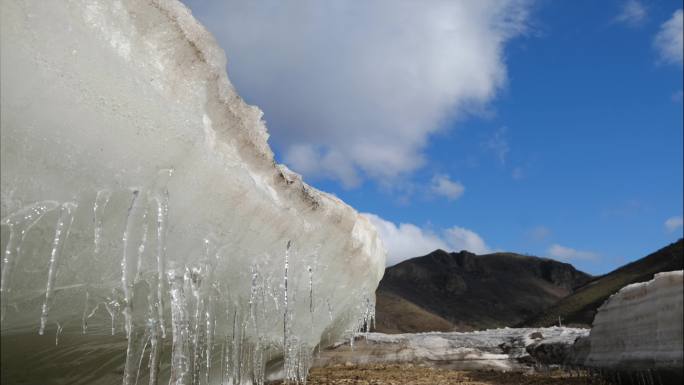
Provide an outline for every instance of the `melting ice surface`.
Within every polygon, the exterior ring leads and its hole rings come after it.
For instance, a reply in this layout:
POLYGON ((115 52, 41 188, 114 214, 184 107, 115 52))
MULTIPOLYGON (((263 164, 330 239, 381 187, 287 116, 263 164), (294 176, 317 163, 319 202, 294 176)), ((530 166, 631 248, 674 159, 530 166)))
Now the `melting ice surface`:
POLYGON ((50 383, 257 384, 272 376, 303 382, 316 347, 367 326, 373 317, 374 291, 383 272, 385 252, 371 224, 338 199, 307 186, 300 177, 274 162, 259 109, 244 104, 227 79, 224 53, 184 6, 174 1, 31 1, 9 0, 1 2, 1 104, 2 357, 2 380, 50 383))

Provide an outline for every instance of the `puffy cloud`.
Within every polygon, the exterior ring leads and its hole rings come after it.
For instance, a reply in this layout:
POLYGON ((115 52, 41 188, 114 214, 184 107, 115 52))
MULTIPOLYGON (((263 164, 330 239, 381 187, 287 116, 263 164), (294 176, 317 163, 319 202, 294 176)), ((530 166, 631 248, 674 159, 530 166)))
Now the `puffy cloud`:
POLYGON ((551 234, 551 230, 548 228, 544 226, 536 226, 528 231, 527 233, 528 237, 534 241, 542 241, 548 238, 551 234))
POLYGON ((486 149, 494 153, 501 163, 502 164, 506 164, 506 158, 510 150, 510 147, 506 135, 507 127, 501 127, 485 142, 483 144, 486 149))
POLYGON ((437 174, 433 177, 431 182, 430 189, 433 193, 438 195, 443 196, 450 200, 454 200, 460 197, 464 192, 465 188, 460 182, 451 180, 448 175, 437 174))
POLYGON ((449 250, 449 246, 437 235, 412 224, 406 223, 400 223, 398 226, 391 222, 385 220, 374 214, 367 213, 363 214, 373 223, 388 252, 387 265, 390 266, 409 258, 425 255, 437 249, 449 250))
POLYGON ((589 260, 596 259, 600 256, 597 253, 588 251, 582 251, 578 250, 568 247, 562 246, 558 244, 553 244, 547 251, 550 257, 555 259, 568 261, 571 260, 589 260))
POLYGON ((479 109, 491 100, 507 80, 503 53, 506 42, 524 32, 529 5, 529 0, 433 1, 389 0, 363 1, 330 0, 274 1, 219 1, 211 3, 187 0, 194 13, 208 28, 227 51, 229 75, 243 97, 263 109, 275 147, 294 170, 309 176, 332 178, 352 187, 367 177, 384 180, 413 171, 425 164, 423 152, 430 135, 442 127, 446 119, 455 118, 479 109))
POLYGON ((654 44, 659 53, 661 60, 666 63, 682 65, 684 58, 684 14, 681 8, 673 13, 673 15, 670 19, 662 24, 659 31, 654 40, 654 44))
POLYGON ((623 3, 619 14, 616 16, 615 21, 626 24, 631 26, 635 26, 639 25, 646 19, 647 15, 647 10, 645 6, 636 0, 628 0, 623 3))
POLYGON ((683 227, 684 223, 682 216, 676 216, 669 218, 665 221, 664 225, 667 231, 671 233, 682 227, 683 227))
POLYGON ((354 167, 344 159, 344 155, 336 151, 330 151, 323 155, 316 149, 312 146, 303 144, 296 144, 289 147, 286 157, 286 163, 299 173, 311 177, 315 177, 323 175, 327 175, 332 176, 348 188, 356 187, 360 183, 360 179, 354 167))
POLYGON ((483 239, 476 233, 470 230, 460 227, 455 226, 445 230, 445 236, 448 243, 454 251, 466 250, 476 254, 485 254, 491 252, 490 248, 485 243, 483 239))
POLYGON ((491 252, 482 238, 473 231, 460 227, 454 227, 444 230, 439 234, 409 223, 401 223, 397 225, 374 214, 364 213, 363 215, 367 217, 376 228, 388 252, 387 265, 390 266, 409 258, 425 255, 437 249, 442 249, 448 251, 456 251, 467 250, 477 254, 491 252))

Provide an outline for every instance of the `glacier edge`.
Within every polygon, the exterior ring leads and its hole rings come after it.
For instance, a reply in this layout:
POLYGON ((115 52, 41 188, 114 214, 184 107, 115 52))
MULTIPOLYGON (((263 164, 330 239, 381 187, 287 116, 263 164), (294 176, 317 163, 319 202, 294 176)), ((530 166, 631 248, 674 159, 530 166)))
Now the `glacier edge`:
POLYGON ((82 349, 95 351, 104 336, 126 337, 127 362, 123 366, 125 384, 146 376, 153 384, 167 379, 174 383, 263 382, 276 361, 283 360, 283 377, 302 379, 320 339, 331 340, 369 325, 373 315, 374 291, 384 271, 385 251, 371 223, 339 199, 308 186, 300 176, 275 163, 260 109, 245 104, 227 78, 223 51, 183 5, 175 1, 68 1, 50 2, 10 0, 2 3, 1 190, 3 270, 3 337, 36 334, 42 323, 54 343, 84 334, 82 349), (178 365, 160 371, 165 353, 178 365), (140 370, 143 360, 150 368, 149 373, 140 370))

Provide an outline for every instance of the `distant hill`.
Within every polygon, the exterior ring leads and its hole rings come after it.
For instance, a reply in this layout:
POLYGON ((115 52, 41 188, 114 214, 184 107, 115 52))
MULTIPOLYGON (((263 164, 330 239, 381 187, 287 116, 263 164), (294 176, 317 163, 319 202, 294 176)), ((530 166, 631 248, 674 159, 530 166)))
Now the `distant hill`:
POLYGON ((648 281, 652 279, 655 273, 667 271, 680 270, 684 267, 684 256, 683 239, 680 240, 645 257, 617 269, 610 273, 593 279, 574 293, 536 315, 521 323, 516 326, 549 326, 557 323, 559 315, 565 324, 581 326, 590 326, 592 322, 597 309, 608 297, 616 292, 621 288, 632 283, 648 281))
POLYGON ((515 325, 547 308, 591 280, 591 276, 575 269, 572 265, 553 260, 510 253, 497 253, 478 256, 469 252, 449 253, 442 250, 436 250, 428 255, 404 261, 386 269, 385 274, 377 289, 376 331, 390 333, 455 330, 460 331, 476 330, 515 325))

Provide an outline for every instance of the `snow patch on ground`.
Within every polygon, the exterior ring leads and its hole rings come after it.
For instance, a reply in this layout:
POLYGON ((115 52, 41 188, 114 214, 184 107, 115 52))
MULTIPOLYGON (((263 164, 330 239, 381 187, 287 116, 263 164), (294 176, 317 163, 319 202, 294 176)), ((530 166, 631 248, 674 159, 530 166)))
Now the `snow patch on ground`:
POLYGON ((547 344, 561 345, 571 347, 578 337, 586 337, 590 331, 586 329, 551 327, 549 328, 506 328, 464 333, 460 332, 441 332, 406 334, 394 334, 370 333, 357 335, 352 348, 349 341, 339 343, 321 353, 315 364, 317 366, 331 366, 340 364, 397 363, 411 363, 460 370, 490 369, 506 371, 513 370, 525 370, 536 364, 536 359, 527 351, 534 347, 547 344))

